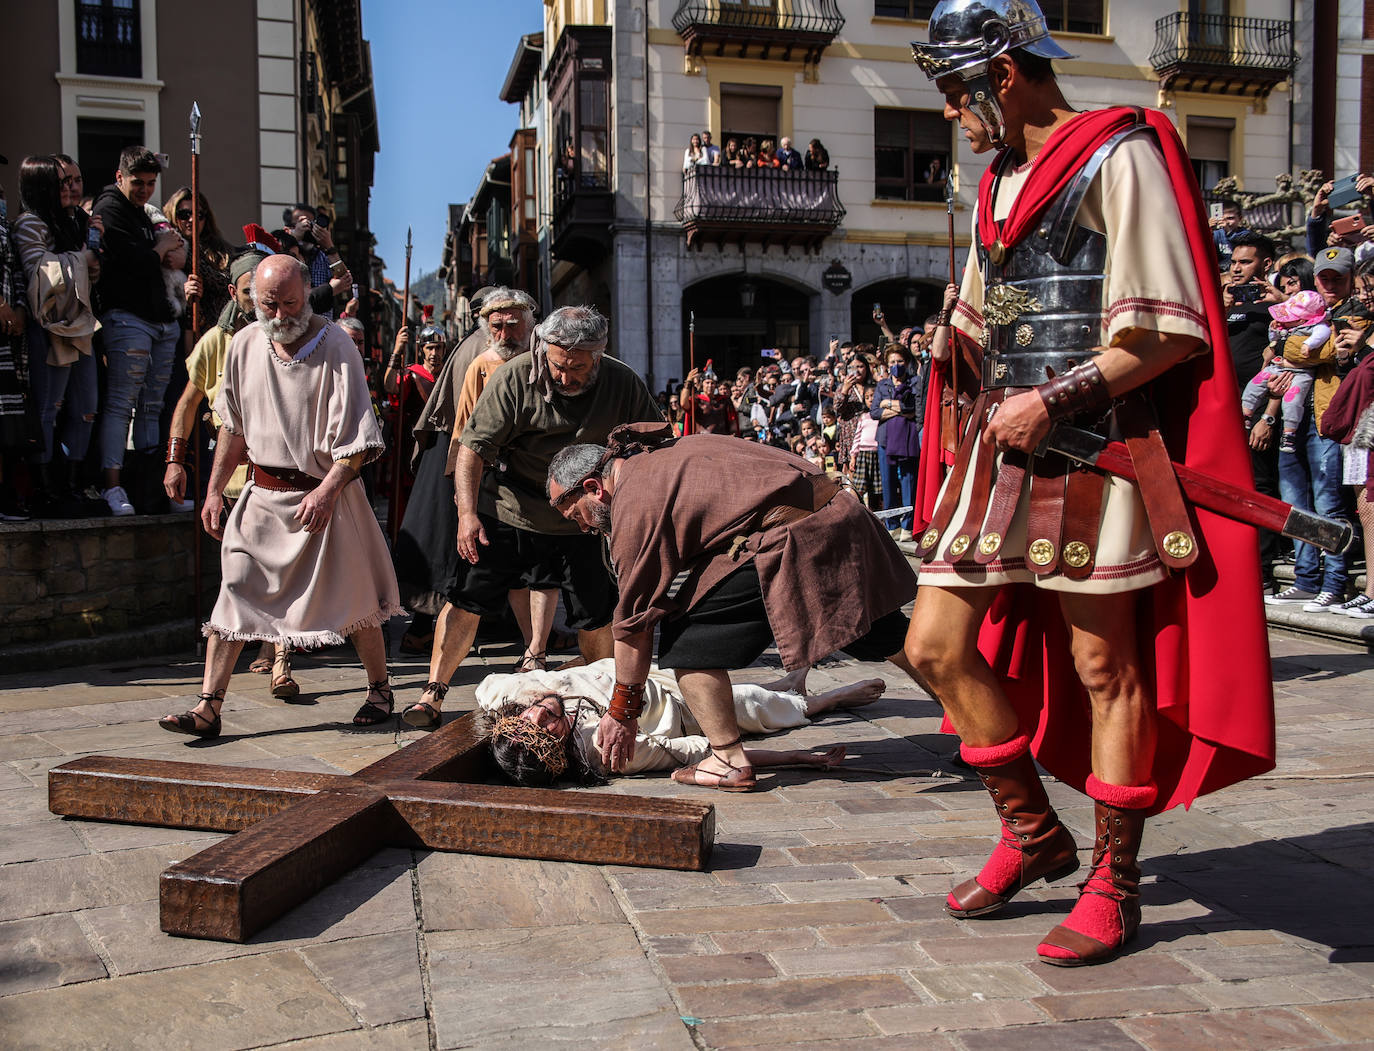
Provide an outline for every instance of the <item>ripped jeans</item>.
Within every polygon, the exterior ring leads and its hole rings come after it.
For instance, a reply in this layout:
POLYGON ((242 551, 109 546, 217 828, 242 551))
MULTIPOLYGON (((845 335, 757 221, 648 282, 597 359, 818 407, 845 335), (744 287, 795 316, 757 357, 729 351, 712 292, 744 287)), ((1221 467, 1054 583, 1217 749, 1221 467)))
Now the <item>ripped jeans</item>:
POLYGON ((114 309, 101 316, 107 362, 106 384, 99 430, 102 469, 122 469, 132 419, 133 425, 133 448, 141 453, 156 450, 161 444, 159 419, 181 331, 176 321, 148 322, 127 311, 114 309))
POLYGON ((58 416, 62 413, 62 424, 58 438, 67 458, 75 463, 84 460, 89 446, 97 404, 97 368, 94 354, 81 354, 71 365, 59 366, 48 363, 48 336, 39 324, 31 320, 27 328, 30 384, 39 412, 44 444, 43 452, 34 459, 39 464, 51 463, 55 449, 54 441, 58 416))

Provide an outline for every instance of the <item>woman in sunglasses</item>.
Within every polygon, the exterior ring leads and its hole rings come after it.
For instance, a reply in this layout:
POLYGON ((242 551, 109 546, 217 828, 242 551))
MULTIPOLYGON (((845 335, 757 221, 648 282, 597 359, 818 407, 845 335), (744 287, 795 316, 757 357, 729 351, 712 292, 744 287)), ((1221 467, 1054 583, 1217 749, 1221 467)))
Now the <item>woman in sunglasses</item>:
MULTIPOLYGON (((219 229, 213 212, 203 193, 198 197, 198 214, 196 218, 198 229, 198 275, 187 279, 185 289, 187 302, 199 296, 199 325, 191 340, 192 345, 214 325, 228 301, 229 276, 228 271, 232 248, 219 229)), ((190 246, 192 239, 192 209, 191 190, 184 186, 175 191, 163 205, 163 213, 190 246)), ((183 328, 190 331, 189 312, 182 320, 183 328)))

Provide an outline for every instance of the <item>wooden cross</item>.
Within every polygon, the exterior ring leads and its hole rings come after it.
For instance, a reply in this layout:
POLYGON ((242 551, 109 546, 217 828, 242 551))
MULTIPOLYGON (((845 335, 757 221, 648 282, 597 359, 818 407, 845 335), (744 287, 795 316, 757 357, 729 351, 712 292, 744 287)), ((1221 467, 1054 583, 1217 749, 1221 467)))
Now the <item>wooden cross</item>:
POLYGON ((49 771, 49 809, 55 814, 88 819, 238 833, 165 870, 160 877, 160 927, 169 934, 242 942, 386 845, 549 860, 701 870, 709 857, 714 839, 714 809, 710 804, 626 796, 471 784, 490 767, 488 741, 475 712, 451 722, 423 740, 404 747, 350 776, 89 755, 49 771))

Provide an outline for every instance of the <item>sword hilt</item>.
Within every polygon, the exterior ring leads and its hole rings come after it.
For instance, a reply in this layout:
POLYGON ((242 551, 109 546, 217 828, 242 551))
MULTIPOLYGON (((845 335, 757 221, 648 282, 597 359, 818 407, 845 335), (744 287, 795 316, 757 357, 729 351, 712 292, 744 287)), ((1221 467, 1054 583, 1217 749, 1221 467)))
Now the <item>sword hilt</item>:
POLYGON ((1344 553, 1353 542, 1353 529, 1350 523, 1292 507, 1281 531, 1284 536, 1302 542, 1308 543, 1334 554, 1344 553))

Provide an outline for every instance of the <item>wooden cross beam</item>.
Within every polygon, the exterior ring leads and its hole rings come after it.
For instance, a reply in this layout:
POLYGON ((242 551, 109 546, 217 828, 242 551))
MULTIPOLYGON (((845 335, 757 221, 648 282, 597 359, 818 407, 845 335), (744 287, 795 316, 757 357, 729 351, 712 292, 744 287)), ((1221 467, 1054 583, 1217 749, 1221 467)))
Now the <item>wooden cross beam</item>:
POLYGON ((709 857, 714 837, 714 809, 710 804, 615 795, 471 784, 490 767, 488 743, 474 712, 348 776, 203 764, 88 756, 49 770, 49 810, 68 817, 238 833, 165 870, 160 877, 160 926, 168 934, 242 942, 386 845, 548 860, 701 870, 709 857))

